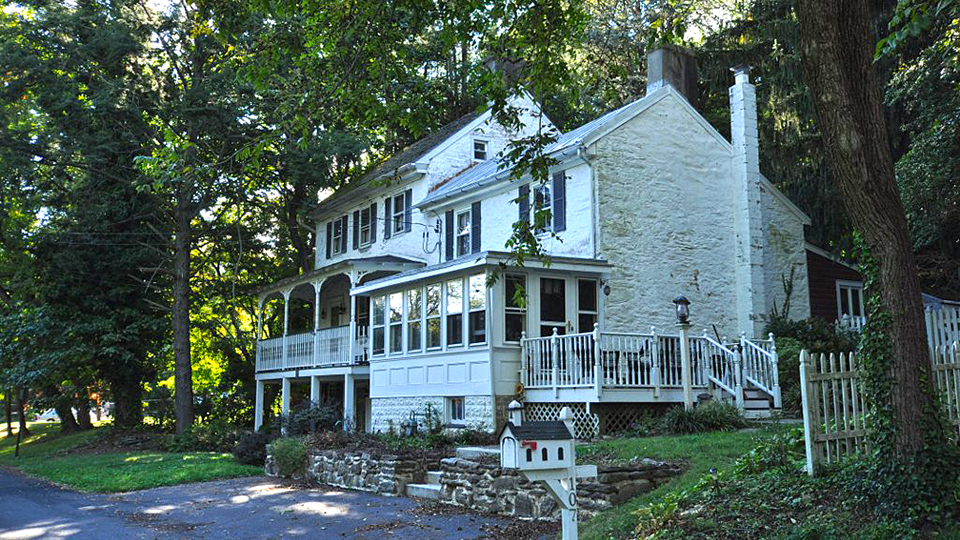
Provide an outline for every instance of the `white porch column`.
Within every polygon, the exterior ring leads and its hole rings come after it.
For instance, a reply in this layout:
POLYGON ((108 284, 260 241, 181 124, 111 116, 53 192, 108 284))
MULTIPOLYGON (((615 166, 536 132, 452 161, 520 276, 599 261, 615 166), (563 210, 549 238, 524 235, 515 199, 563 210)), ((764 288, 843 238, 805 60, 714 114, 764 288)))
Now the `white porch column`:
POLYGON ((311 406, 319 405, 320 399, 320 380, 319 376, 311 376, 310 381, 311 381, 310 394, 311 406))
POLYGON ((289 377, 282 378, 281 397, 281 415, 285 418, 289 415, 290 409, 291 380, 289 377))
POLYGON ((689 410, 693 410, 692 373, 691 358, 689 342, 689 323, 678 323, 680 330, 681 364, 681 378, 683 394, 683 398, 685 409, 689 410))
POLYGON ((320 354, 320 348, 319 344, 320 340, 320 336, 319 332, 320 328, 320 313, 321 311, 320 304, 322 281, 318 281, 313 283, 315 291, 314 318, 314 333, 313 356, 313 365, 315 366, 319 365, 321 360, 320 354))
POLYGON ((289 332, 289 302, 292 291, 292 289, 283 290, 284 304, 283 337, 282 360, 282 366, 285 370, 288 366, 288 355, 287 336, 289 332))
POLYGON ((352 288, 356 286, 358 281, 355 270, 350 272, 350 281, 351 291, 347 292, 350 294, 350 316, 348 342, 348 361, 351 366, 355 360, 355 350, 357 339, 356 314, 356 298, 352 293, 352 288))
POLYGON ((259 370, 261 365, 261 351, 260 342, 262 338, 262 320, 263 300, 263 296, 257 296, 257 322, 255 340, 255 372, 259 370))
POLYGON ((345 431, 352 430, 355 426, 355 394, 354 375, 350 373, 344 374, 344 420, 343 425, 345 431))
POLYGON ((254 430, 258 432, 261 427, 263 422, 264 402, 264 380, 256 380, 255 417, 255 423, 254 430))

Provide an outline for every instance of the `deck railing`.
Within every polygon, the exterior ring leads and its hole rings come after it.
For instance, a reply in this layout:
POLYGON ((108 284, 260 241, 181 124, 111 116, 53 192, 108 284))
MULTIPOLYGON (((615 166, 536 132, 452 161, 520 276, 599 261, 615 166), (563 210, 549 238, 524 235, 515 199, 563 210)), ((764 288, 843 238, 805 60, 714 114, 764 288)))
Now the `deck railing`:
MULTIPOLYGON (((521 368, 521 381, 525 389, 547 389, 594 388, 598 397, 607 389, 651 389, 657 397, 663 389, 684 389, 682 336, 659 334, 655 327, 648 333, 601 332, 598 327, 591 332, 563 335, 555 333, 549 336, 522 339, 521 368)), ((780 406, 780 395, 777 374, 777 357, 772 335, 769 340, 749 340, 744 337, 738 343, 724 343, 705 335, 688 337, 691 389, 719 388, 739 406, 743 406, 743 388, 749 386, 769 394, 776 408, 780 406)))
POLYGON ((257 342, 256 372, 311 368, 335 365, 347 365, 361 362, 366 358, 367 338, 364 328, 358 329, 358 334, 353 348, 354 358, 350 359, 350 327, 346 325, 337 327, 322 329, 318 331, 284 336, 257 342))

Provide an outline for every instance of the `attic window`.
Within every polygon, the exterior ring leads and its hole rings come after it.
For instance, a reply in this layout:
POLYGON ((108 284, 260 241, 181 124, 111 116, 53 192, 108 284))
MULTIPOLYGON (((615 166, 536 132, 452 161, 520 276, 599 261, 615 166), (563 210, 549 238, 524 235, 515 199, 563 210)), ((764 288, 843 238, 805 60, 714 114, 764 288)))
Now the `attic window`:
POLYGON ((487 141, 474 139, 473 144, 473 159, 476 161, 483 161, 487 160, 487 141))

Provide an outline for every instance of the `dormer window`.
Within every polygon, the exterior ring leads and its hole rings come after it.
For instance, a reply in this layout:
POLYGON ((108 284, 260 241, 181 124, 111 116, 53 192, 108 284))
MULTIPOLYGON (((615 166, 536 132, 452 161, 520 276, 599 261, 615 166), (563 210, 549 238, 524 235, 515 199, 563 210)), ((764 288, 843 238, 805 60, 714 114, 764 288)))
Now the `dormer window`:
POLYGON ((476 161, 483 161, 487 160, 487 149, 488 143, 484 140, 474 139, 473 144, 473 159, 476 161))
POLYGON ((456 242, 456 257, 471 253, 471 235, 470 210, 457 213, 456 242))

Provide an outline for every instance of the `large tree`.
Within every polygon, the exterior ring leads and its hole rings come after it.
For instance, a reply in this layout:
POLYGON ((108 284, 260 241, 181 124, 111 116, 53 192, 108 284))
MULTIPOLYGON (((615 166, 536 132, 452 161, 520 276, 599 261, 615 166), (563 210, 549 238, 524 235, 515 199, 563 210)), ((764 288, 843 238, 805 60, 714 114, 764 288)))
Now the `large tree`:
MULTIPOLYGON (((921 470, 943 465, 925 454, 940 449, 947 438, 947 427, 939 419, 925 334, 920 284, 907 221, 896 180, 874 57, 877 40, 869 2, 865 0, 841 0, 833 2, 799 0, 797 9, 800 25, 800 49, 805 76, 813 95, 819 128, 825 143, 828 162, 853 226, 861 233, 870 257, 876 260, 876 288, 870 292, 880 299, 873 307, 871 325, 877 325, 880 333, 866 339, 864 359, 869 394, 876 411, 873 424, 875 447, 882 461, 895 467, 915 467, 912 473, 928 480, 921 470)), ((956 478, 947 469, 930 474, 956 478)))

